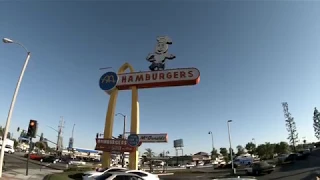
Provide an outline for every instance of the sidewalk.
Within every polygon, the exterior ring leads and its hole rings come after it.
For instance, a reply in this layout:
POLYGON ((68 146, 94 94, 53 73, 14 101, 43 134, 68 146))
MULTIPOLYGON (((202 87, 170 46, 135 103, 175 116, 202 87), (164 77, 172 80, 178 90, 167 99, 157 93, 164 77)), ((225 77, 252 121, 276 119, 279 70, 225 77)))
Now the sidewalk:
POLYGON ((11 169, 3 172, 3 176, 4 177, 0 178, 2 180, 39 180, 43 179, 46 175, 55 173, 59 173, 63 171, 60 170, 54 170, 45 168, 40 171, 40 169, 29 169, 29 171, 28 176, 24 175, 26 174, 26 169, 21 169, 21 168, 19 169, 11 169))

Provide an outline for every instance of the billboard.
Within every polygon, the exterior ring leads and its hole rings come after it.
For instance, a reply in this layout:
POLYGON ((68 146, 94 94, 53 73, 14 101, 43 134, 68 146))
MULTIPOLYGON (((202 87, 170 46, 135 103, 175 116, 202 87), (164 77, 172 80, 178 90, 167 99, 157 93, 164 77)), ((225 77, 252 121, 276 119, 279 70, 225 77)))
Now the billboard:
POLYGON ((184 139, 178 139, 173 141, 174 145, 174 148, 177 148, 184 147, 183 140, 184 139))

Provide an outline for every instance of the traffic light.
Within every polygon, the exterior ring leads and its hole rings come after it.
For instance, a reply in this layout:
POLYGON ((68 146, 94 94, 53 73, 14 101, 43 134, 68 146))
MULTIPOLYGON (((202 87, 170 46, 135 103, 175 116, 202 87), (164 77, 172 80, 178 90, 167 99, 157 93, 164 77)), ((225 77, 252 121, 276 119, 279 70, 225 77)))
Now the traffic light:
POLYGON ((37 128, 38 124, 36 120, 30 120, 28 129, 27 136, 30 138, 35 138, 37 133, 37 128))

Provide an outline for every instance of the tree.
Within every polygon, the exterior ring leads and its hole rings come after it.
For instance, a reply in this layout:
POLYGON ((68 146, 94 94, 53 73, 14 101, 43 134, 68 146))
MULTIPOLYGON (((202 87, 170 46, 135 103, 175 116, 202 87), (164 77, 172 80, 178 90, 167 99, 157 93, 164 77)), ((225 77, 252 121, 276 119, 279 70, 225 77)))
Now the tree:
POLYGON ((4 129, 1 125, 0 128, 0 136, 3 136, 5 129, 5 127, 4 129))
POLYGON ((222 148, 224 147, 220 148, 220 154, 224 156, 227 156, 228 154, 227 148, 222 148))
POLYGON ((260 158, 263 159, 269 159, 273 158, 274 153, 275 145, 268 142, 264 143, 266 144, 261 144, 257 147, 256 151, 260 158))
POLYGON ((213 148, 213 150, 211 152, 211 159, 215 159, 218 155, 217 149, 213 148))
POLYGON ((286 102, 282 103, 283 107, 283 108, 287 130, 289 133, 288 139, 290 143, 293 147, 294 152, 296 151, 295 148, 296 144, 298 141, 298 135, 295 122, 293 117, 291 115, 288 110, 288 104, 289 103, 286 102))
POLYGON ((320 114, 315 106, 314 110, 313 123, 313 124, 315 135, 315 136, 319 141, 320 139, 320 114))
POLYGON ((48 144, 47 146, 46 142, 41 142, 39 141, 35 143, 35 147, 36 147, 41 150, 43 150, 47 149, 48 144))
POLYGON ((18 141, 15 139, 13 139, 14 143, 14 148, 16 149, 18 145, 18 141))
POLYGON ((239 155, 238 156, 242 154, 244 154, 244 148, 240 145, 239 145, 235 148, 237 148, 237 154, 235 155, 239 155))
POLYGON ((286 154, 288 153, 290 148, 289 149, 289 144, 286 142, 281 142, 277 144, 276 143, 274 149, 274 153, 281 154, 286 154))
POLYGON ((11 139, 12 137, 11 138, 11 133, 9 131, 7 134, 7 139, 11 139))
POLYGON ((155 155, 155 153, 153 152, 151 148, 146 148, 145 151, 147 152, 144 152, 144 156, 148 157, 149 158, 156 156, 155 155))
POLYGON ((232 152, 233 157, 235 154, 233 149, 231 148, 229 148, 229 152, 228 155, 230 158, 230 153, 232 152))
POLYGON ((247 148, 248 153, 252 155, 253 154, 255 153, 256 148, 256 144, 255 144, 252 142, 248 142, 245 146, 246 150, 247 148))

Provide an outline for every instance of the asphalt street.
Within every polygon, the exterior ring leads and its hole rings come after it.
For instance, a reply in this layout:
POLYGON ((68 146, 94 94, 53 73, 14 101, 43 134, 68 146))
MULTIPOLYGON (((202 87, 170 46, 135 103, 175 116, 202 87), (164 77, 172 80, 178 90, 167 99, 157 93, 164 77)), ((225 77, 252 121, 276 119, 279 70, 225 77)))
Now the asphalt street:
MULTIPOLYGON (((318 152, 314 152, 307 160, 299 161, 293 164, 289 164, 282 166, 276 167, 275 171, 270 174, 258 176, 251 176, 249 177, 254 178, 260 180, 311 180, 315 179, 315 177, 320 175, 320 149, 318 152)), ((183 173, 170 176, 161 176, 159 177, 163 180, 175 180, 182 179, 186 180, 190 179, 197 179, 201 180, 217 178, 221 178, 226 176, 230 173, 224 172, 217 172, 215 173, 196 173, 183 174, 183 173)), ((242 177, 247 177, 249 176, 245 175, 243 171, 236 174, 239 176, 242 177)))
MULTIPOLYGON (((318 152, 314 152, 307 160, 299 161, 295 163, 277 167, 275 171, 271 174, 263 175, 255 177, 256 179, 261 180, 293 180, 297 179, 302 180, 308 180, 315 179, 316 175, 320 175, 320 149, 318 152)), ((211 179, 225 176, 230 173, 226 171, 219 171, 221 172, 209 173, 190 173, 186 174, 184 173, 172 175, 158 176, 163 180, 194 179, 204 180, 205 179, 211 179)), ((26 159, 16 154, 6 154, 5 157, 6 164, 4 169, 17 169, 26 168, 26 159)), ((44 166, 47 166, 47 168, 64 169, 66 164, 58 164, 60 163, 55 164, 43 163, 44 166)), ((30 160, 29 169, 40 169, 40 165, 39 161, 30 160)), ((242 177, 245 175, 242 170, 238 175, 242 177)))
MULTIPOLYGON (((25 160, 23 160, 19 158, 14 158, 13 156, 15 155, 11 155, 5 154, 4 161, 5 159, 5 169, 17 169, 26 168, 26 157, 25 160)), ((29 168, 32 169, 40 169, 40 165, 33 163, 29 163, 29 168)))
MULTIPOLYGON (((26 164, 27 158, 25 158, 18 154, 5 154, 5 158, 4 159, 6 163, 5 166, 5 168, 9 169, 20 168, 26 168, 26 164)), ((42 167, 50 168, 53 169, 64 170, 66 167, 66 165, 61 163, 55 163, 57 164, 49 163, 42 163, 42 167)), ((31 160, 29 160, 29 169, 40 169, 41 166, 39 161, 31 160)))

